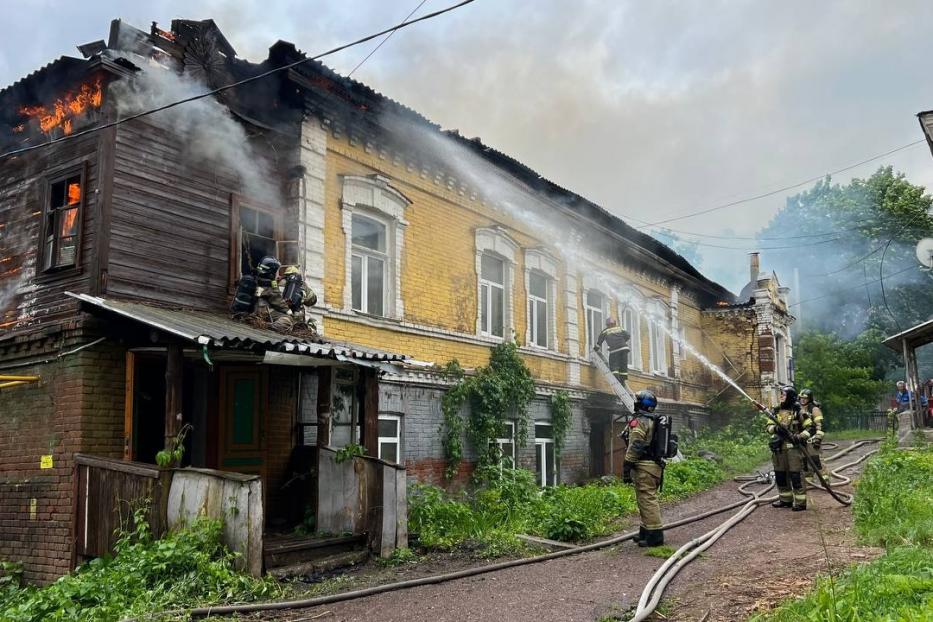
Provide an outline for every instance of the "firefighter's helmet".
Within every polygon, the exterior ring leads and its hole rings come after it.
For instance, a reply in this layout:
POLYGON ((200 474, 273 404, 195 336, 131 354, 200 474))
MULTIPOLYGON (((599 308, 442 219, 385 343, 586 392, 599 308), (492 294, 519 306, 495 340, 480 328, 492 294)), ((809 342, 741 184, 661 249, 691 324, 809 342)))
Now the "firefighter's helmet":
POLYGON ((635 394, 635 406, 636 410, 642 410, 648 412, 652 412, 656 409, 658 402, 656 396, 650 391, 646 390, 642 390, 635 394))

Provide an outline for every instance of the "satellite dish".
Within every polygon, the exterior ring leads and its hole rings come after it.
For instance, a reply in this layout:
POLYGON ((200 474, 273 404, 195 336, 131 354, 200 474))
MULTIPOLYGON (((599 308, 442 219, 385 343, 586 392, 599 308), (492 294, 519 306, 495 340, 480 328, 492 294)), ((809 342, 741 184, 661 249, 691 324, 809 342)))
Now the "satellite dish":
POLYGON ((918 243, 916 249, 916 255, 920 263, 925 267, 929 269, 933 269, 933 238, 923 238, 918 243))

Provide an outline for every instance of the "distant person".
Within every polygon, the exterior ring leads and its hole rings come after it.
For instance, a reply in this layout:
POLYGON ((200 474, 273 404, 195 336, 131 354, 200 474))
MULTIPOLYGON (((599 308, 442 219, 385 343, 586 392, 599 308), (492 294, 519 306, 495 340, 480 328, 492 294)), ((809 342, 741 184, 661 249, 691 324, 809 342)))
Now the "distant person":
POLYGON ((627 381, 628 375, 627 369, 628 365, 630 335, 627 331, 617 325, 617 321, 612 317, 606 319, 606 327, 599 335, 594 348, 598 353, 604 341, 607 343, 609 352, 608 366, 618 381, 624 385, 627 381))
MULTIPOLYGON (((898 381, 896 384, 896 392, 893 399, 894 407, 898 413, 900 413, 911 410, 911 403, 915 397, 913 393, 907 390, 905 381, 898 381)), ((925 394, 921 393, 920 398, 920 403, 921 409, 926 410, 929 406, 929 402, 925 394)))

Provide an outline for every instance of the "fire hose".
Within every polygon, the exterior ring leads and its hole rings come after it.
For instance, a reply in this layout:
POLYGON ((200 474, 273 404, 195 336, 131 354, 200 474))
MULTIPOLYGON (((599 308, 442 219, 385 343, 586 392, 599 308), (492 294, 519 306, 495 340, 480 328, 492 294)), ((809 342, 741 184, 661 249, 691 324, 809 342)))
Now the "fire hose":
MULTIPOLYGON (((526 558, 504 561, 483 566, 445 573, 329 595, 288 601, 211 606, 161 612, 160 616, 182 615, 186 614, 193 618, 201 618, 216 615, 226 615, 267 611, 301 609, 350 600, 427 585, 437 584, 564 557, 597 550, 620 544, 632 539, 638 532, 633 531, 587 545, 526 558)), ((749 500, 744 498, 715 508, 665 524, 662 528, 667 530, 693 523, 749 504, 749 500)), ((771 482, 768 487, 753 494, 745 489, 751 485, 770 481, 765 474, 750 477, 738 489, 741 494, 758 498, 758 504, 770 501, 775 497, 762 499, 759 497, 775 485, 771 482)), ((831 461, 865 444, 879 439, 857 443, 826 459, 831 461)), ((855 462, 840 466, 833 473, 861 462, 874 452, 870 452, 855 462)), ((652 612, 660 599, 661 587, 656 598, 651 598, 648 604, 653 601, 652 612)), ((121 622, 136 622, 140 618, 127 618, 121 622)), ((747 478, 735 478, 741 482, 747 478)), ((679 572, 681 565, 673 573, 679 572)), ((667 585, 669 579, 662 584, 667 585)))
MULTIPOLYGON (((757 476, 737 477, 736 481, 747 481, 737 489, 742 494, 751 497, 739 511, 711 531, 690 541, 675 551, 655 573, 644 588, 634 615, 628 622, 642 622, 655 610, 667 585, 679 572, 685 566, 713 544, 729 530, 748 516, 760 505, 777 499, 777 494, 763 499, 762 495, 774 488, 770 475, 759 472, 757 476), (769 484, 764 488, 752 494, 745 489, 754 484, 769 484)), ((841 471, 861 463, 879 450, 872 450, 856 460, 836 467, 831 473, 840 480, 839 484, 848 484, 851 479, 841 475, 841 471)), ((882 439, 869 439, 857 443, 827 458, 827 462, 835 460, 852 451, 869 443, 876 442, 882 439)), ((826 492, 833 492, 821 475, 820 480, 826 492)), ((844 505, 851 504, 851 495, 845 495, 844 505)))

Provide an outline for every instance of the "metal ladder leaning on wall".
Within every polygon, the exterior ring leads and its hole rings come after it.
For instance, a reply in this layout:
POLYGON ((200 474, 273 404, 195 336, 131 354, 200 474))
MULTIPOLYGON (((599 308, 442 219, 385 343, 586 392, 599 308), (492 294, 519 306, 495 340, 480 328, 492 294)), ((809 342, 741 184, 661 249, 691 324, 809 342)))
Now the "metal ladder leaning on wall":
POLYGON ((605 379, 629 414, 633 414, 635 398, 633 393, 618 380, 609 368, 608 363, 601 353, 592 350, 590 354, 590 359, 605 379))

